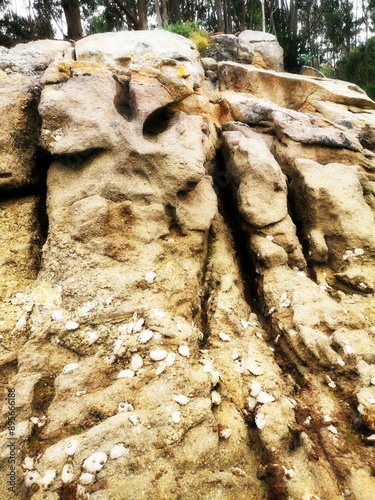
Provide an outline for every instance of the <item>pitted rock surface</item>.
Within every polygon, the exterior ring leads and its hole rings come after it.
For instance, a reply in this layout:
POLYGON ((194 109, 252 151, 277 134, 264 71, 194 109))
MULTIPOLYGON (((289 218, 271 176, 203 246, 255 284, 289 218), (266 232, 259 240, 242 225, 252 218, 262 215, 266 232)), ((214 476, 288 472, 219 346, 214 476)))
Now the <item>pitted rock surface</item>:
POLYGON ((0 51, 0 104, 3 114, 1 147, 0 364, 3 376, 0 446, 0 498, 121 500, 158 499, 285 499, 302 500, 371 499, 375 488, 374 470, 375 414, 375 102, 349 83, 283 73, 277 41, 248 31, 230 40, 240 55, 233 61, 201 60, 193 43, 167 31, 95 34, 74 44, 45 40, 0 51), (14 490, 8 490, 9 453, 8 388, 16 389, 16 476, 14 490), (278 52, 272 64, 270 44, 278 52))

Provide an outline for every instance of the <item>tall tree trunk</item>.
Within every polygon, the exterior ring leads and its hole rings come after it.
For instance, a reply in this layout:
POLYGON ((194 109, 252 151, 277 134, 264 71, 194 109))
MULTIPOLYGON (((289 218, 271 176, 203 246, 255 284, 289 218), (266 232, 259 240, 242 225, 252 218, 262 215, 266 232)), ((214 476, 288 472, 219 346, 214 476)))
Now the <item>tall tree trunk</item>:
POLYGON ((223 5, 224 23, 224 32, 227 33, 228 33, 228 5, 227 0, 223 0, 223 5))
POLYGON ((264 32, 266 31, 265 22, 265 0, 261 0, 262 14, 262 31, 264 32))
POLYGON ((274 13, 277 9, 277 4, 275 8, 275 0, 270 0, 269 3, 269 32, 275 35, 276 35, 276 31, 274 19, 274 13))
POLYGON ((63 8, 67 24, 68 30, 67 36, 70 39, 76 40, 82 38, 83 34, 81 19, 79 0, 61 0, 61 4, 63 8))
MULTIPOLYGON (((128 25, 131 29, 132 26, 135 30, 139 30, 142 29, 141 24, 138 19, 136 15, 133 14, 123 1, 124 0, 113 0, 113 1, 121 12, 125 15, 126 21, 128 25)), ((108 0, 104 0, 106 1, 106 3, 110 1, 108 0)))
POLYGON ((163 25, 160 11, 160 7, 159 2, 158 0, 154 0, 155 10, 156 15, 157 19, 158 28, 161 29, 162 29, 163 25))
POLYGON ((227 32, 228 34, 232 34, 233 32, 233 19, 231 13, 228 8, 227 21, 227 32))
POLYGON ((147 0, 138 0, 138 14, 139 26, 137 29, 143 30, 147 30, 148 29, 147 16, 147 0))
POLYGON ((163 26, 167 26, 169 23, 169 17, 167 4, 167 0, 162 0, 163 16, 163 26))
POLYGON ((249 25, 249 29, 252 30, 254 29, 253 20, 253 0, 250 0, 249 10, 250 12, 249 25))
POLYGON ((216 4, 217 24, 217 31, 220 32, 224 32, 223 10, 222 0, 216 0, 216 4))
POLYGON ((171 0, 171 4, 170 2, 171 7, 170 12, 171 10, 171 18, 172 22, 178 23, 181 21, 180 4, 179 0, 171 0))
POLYGON ((293 36, 297 36, 298 24, 298 10, 296 4, 294 0, 291 0, 290 5, 290 22, 291 32, 293 36))
POLYGON ((246 15, 245 0, 241 0, 241 15, 240 30, 243 31, 246 29, 246 15))

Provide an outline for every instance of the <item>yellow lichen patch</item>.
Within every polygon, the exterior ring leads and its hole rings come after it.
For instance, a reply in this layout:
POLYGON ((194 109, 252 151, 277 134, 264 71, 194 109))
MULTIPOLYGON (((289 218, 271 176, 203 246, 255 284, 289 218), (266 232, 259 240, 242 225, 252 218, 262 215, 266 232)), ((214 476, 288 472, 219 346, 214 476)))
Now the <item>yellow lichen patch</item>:
POLYGON ((177 76, 184 78, 186 78, 191 75, 187 72, 187 68, 183 65, 178 65, 174 70, 177 76))
POLYGON ((70 63, 65 62, 61 61, 63 62, 58 62, 57 67, 58 71, 64 73, 70 73, 70 67, 71 67, 70 63))
POLYGON ((108 75, 109 71, 105 68, 101 64, 93 62, 75 61, 71 63, 71 70, 76 74, 84 73, 89 74, 104 75, 108 75))

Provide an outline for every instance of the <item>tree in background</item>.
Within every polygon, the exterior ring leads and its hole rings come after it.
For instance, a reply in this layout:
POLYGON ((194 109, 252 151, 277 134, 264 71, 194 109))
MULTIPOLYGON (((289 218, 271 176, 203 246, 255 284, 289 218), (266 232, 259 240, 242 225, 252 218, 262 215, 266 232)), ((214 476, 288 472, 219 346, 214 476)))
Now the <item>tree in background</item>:
POLYGON ((324 71, 330 76, 350 79, 373 93, 374 41, 369 35, 375 24, 375 0, 28 0, 26 9, 22 15, 12 10, 10 0, 0 0, 0 44, 7 46, 40 38, 52 38, 63 33, 65 39, 78 39, 85 35, 98 32, 169 27, 178 32, 195 32, 204 37, 202 29, 210 33, 219 32, 234 33, 248 29, 263 30, 276 34, 285 54, 285 70, 297 73, 302 64, 309 64, 324 71))

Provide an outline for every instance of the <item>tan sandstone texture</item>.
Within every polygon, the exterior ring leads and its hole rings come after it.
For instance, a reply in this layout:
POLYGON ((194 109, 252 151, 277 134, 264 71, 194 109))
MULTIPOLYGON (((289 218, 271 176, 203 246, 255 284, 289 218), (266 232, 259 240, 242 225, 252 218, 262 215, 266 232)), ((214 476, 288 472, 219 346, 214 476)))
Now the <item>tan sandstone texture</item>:
POLYGON ((249 32, 227 40, 234 60, 220 62, 207 58, 201 61, 194 43, 165 31, 99 34, 76 42, 35 42, 0 51, 0 107, 2 111, 0 186, 0 361, 2 380, 0 415, 0 499, 38 500, 79 499, 101 500, 182 499, 229 500, 373 500, 375 489, 375 103, 353 84, 311 76, 282 73, 282 51, 274 38, 249 32))

